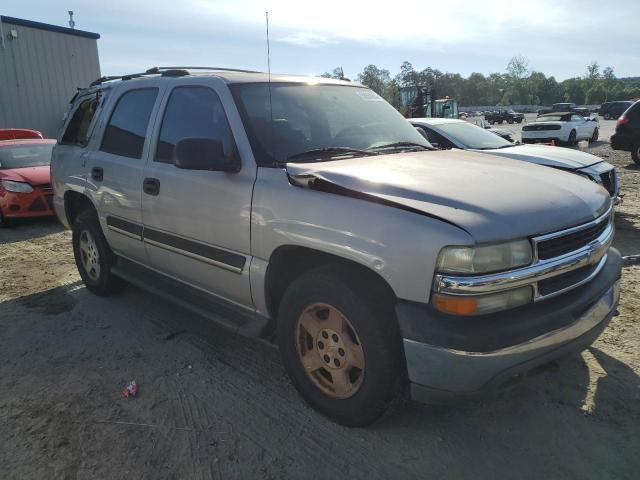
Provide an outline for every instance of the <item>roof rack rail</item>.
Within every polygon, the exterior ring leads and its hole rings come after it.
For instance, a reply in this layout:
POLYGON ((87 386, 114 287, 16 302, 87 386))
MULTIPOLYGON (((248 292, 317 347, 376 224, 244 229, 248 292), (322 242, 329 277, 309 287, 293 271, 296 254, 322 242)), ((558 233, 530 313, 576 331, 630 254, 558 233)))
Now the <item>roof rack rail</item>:
POLYGON ((118 80, 124 81, 149 75, 159 75, 169 77, 189 76, 189 70, 218 71, 223 71, 245 73, 262 73, 257 71, 219 67, 204 67, 190 66, 188 67, 153 67, 148 69, 144 72, 113 76, 103 76, 95 80, 89 84, 89 87, 96 86, 109 81, 118 80))
POLYGON ((223 71, 245 73, 264 73, 258 71, 242 69, 219 67, 190 66, 174 66, 170 67, 153 67, 147 70, 147 73, 161 73, 161 71, 172 70, 198 70, 219 71, 223 71))
POLYGON ((140 73, 135 73, 123 75, 111 76, 104 76, 97 79, 90 83, 88 87, 92 87, 109 81, 118 80, 129 80, 134 78, 138 78, 150 74, 147 72, 140 73))

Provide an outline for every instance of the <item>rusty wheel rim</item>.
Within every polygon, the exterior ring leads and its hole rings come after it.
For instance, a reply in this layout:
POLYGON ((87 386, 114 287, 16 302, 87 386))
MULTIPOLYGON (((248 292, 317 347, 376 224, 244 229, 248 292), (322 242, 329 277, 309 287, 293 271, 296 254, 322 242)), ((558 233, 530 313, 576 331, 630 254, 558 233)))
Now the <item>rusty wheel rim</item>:
POLYGON ((324 393, 333 398, 345 399, 353 396, 360 388, 364 377, 365 369, 364 352, 356 331, 347 318, 336 308, 328 304, 320 303, 308 306, 298 318, 296 333, 296 345, 298 356, 308 378, 324 393))

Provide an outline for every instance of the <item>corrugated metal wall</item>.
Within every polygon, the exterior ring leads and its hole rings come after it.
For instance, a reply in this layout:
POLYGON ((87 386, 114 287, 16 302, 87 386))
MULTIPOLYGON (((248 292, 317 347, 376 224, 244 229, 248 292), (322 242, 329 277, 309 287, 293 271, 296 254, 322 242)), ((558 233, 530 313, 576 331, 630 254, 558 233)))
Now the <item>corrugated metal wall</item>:
POLYGON ((0 45, 0 128, 31 128, 42 131, 45 136, 51 138, 56 137, 68 107, 68 103, 78 87, 84 87, 100 76, 97 41, 93 39, 18 25, 5 22, 1 23, 4 33, 4 48, 0 45), (6 37, 12 28, 18 31, 17 39, 11 40, 6 37))

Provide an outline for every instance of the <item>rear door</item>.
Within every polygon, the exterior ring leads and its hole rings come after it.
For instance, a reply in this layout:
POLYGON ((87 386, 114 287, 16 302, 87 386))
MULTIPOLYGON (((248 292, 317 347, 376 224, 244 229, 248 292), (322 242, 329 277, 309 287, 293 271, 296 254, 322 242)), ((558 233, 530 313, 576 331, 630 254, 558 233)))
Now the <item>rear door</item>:
POLYGON ((209 77, 186 77, 174 82, 163 103, 161 117, 153 137, 153 150, 144 172, 144 182, 154 188, 145 188, 142 199, 145 244, 151 266, 160 272, 244 306, 252 307, 249 279, 251 197, 256 174, 256 166, 239 116, 228 88, 221 80, 209 77), (221 141, 226 155, 240 156, 242 167, 239 173, 180 169, 173 165, 173 152, 176 144, 184 138, 206 138, 221 141))
POLYGON ((88 159, 88 184, 91 195, 98 210, 101 224, 106 237, 112 249, 121 256, 137 261, 146 261, 146 253, 142 241, 141 195, 142 178, 145 160, 149 150, 148 138, 153 126, 153 120, 157 111, 162 88, 159 82, 151 80, 139 88, 116 91, 111 95, 111 102, 100 126, 102 134, 88 159))

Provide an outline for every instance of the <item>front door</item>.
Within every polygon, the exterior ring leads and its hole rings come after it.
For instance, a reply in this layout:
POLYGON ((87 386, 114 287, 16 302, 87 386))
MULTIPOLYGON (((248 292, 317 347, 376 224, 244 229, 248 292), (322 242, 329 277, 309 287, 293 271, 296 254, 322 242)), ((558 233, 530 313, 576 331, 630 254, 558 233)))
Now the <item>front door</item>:
MULTIPOLYGON (((256 169, 253 159, 241 158, 242 167, 239 173, 180 169, 173 164, 173 154, 176 143, 185 138, 205 138, 221 141, 226 155, 239 155, 236 138, 244 133, 239 116, 226 85, 217 79, 186 78, 174 84, 164 101, 162 118, 153 137, 154 148, 144 171, 142 202, 145 246, 151 266, 157 270, 198 288, 208 291, 246 307, 252 307, 249 279, 251 198, 256 169)), ((246 136, 241 139, 246 143, 246 136)))

